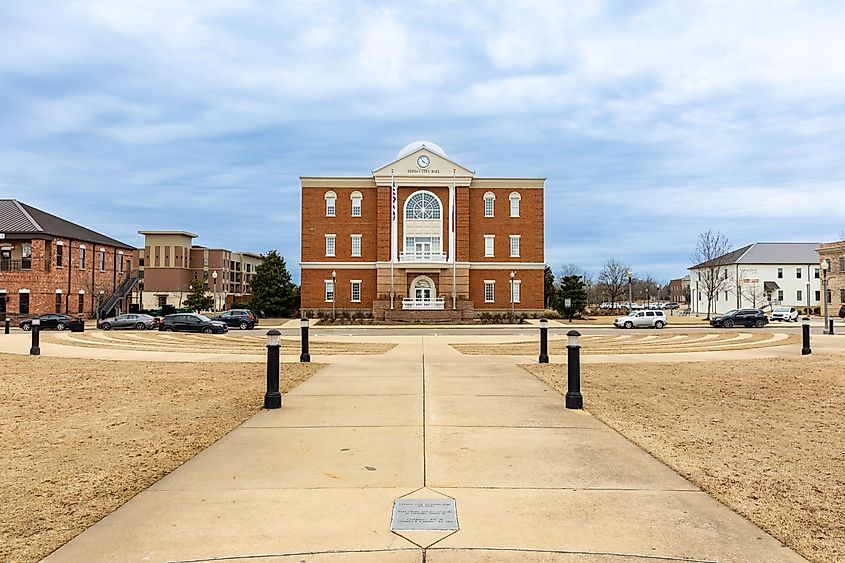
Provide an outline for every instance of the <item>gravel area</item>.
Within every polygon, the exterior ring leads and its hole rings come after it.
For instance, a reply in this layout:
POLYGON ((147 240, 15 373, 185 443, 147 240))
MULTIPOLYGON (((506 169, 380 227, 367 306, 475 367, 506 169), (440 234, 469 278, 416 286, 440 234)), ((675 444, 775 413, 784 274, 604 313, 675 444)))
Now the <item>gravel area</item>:
MULTIPOLYGON (((582 364, 582 380, 585 408, 706 491, 814 562, 845 562, 845 362, 845 356, 817 355, 756 361, 613 364, 582 364)), ((522 366, 563 393, 567 390, 565 368, 560 364, 522 366)))
MULTIPOLYGON (((40 560, 246 420, 261 408, 266 374, 264 364, 231 364, 113 361, 21 356, 0 354, 0 524, 0 561, 28 562, 40 560)), ((289 390, 321 369, 321 364, 284 364, 281 375, 283 392, 289 390)))

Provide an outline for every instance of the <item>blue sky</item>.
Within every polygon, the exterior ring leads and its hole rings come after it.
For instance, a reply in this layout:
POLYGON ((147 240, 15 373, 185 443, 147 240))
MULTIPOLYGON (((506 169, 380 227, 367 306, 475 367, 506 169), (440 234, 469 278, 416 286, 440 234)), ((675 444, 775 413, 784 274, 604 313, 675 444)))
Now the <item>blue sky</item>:
POLYGON ((546 176, 546 261, 555 269, 572 262, 595 274, 609 257, 629 263, 637 273, 665 280, 685 274, 698 233, 711 227, 723 231, 736 247, 755 241, 820 241, 837 239, 845 227, 845 4, 829 2, 735 1, 635 2, 438 2, 255 2, 243 0, 38 2, 4 0, 0 12, 0 197, 13 197, 139 246, 138 229, 183 229, 200 233, 197 244, 263 252, 278 248, 299 279, 299 175, 367 175, 416 138, 441 144, 452 159, 484 176, 546 176))

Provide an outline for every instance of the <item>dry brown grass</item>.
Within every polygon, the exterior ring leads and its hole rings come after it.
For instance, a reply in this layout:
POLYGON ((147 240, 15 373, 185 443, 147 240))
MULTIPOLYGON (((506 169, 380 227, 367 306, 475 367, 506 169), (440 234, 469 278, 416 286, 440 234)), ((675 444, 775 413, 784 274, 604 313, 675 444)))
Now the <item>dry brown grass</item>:
MULTIPOLYGON (((70 346, 105 349, 176 352, 201 352, 235 354, 266 354, 266 335, 215 335, 135 331, 90 331, 83 333, 58 333, 46 332, 41 335, 46 342, 70 346)), ((396 344, 385 343, 379 344, 371 343, 330 342, 311 339, 309 345, 311 354, 335 355, 339 354, 360 355, 382 354, 394 348, 396 344)), ((300 354, 300 340, 281 339, 281 354, 300 354)))
MULTIPOLYGON (((261 408, 266 375, 264 365, 232 363, 222 367, 212 363, 133 362, 35 357, 0 354, 0 561, 36 561, 53 551, 250 417, 261 408)), ((314 374, 322 364, 282 364, 282 390, 287 391, 314 374)))
MULTIPOLYGON (((710 333, 692 333, 641 331, 625 331, 617 335, 590 335, 581 337, 582 354, 591 355, 624 354, 647 354, 739 350, 781 346, 799 343, 802 337, 798 334, 778 335, 768 332, 755 331, 751 332, 729 331, 722 331, 710 333)), ((463 354, 472 355, 536 355, 538 351, 538 342, 533 340, 519 342, 495 344, 452 344, 451 346, 463 354)), ((549 354, 566 354, 566 339, 561 339, 549 340, 549 354)))
MULTIPOLYGON (((845 400, 845 356, 812 356, 760 361, 620 364, 582 364, 585 408, 731 508, 745 516, 811 560, 829 562, 845 561, 845 400)), ((565 392, 565 371, 560 364, 522 366, 560 391, 565 392)))

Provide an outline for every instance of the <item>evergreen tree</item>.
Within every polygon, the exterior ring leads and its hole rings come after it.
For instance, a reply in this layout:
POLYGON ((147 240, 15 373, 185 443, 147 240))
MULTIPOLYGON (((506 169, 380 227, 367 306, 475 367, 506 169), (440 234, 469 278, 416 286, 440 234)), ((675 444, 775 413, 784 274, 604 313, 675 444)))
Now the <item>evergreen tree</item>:
POLYGON ((550 266, 546 266, 544 272, 544 308, 554 308, 557 300, 557 290, 555 286, 555 277, 550 266))
POLYGON ((195 277, 190 283, 188 291, 188 295, 184 300, 184 304, 188 307, 196 311, 210 310, 213 306, 213 297, 207 293, 206 282, 195 277))
POLYGON ((583 312, 587 304, 588 298, 586 288, 580 276, 572 275, 570 276, 564 276, 561 280, 557 303, 557 310, 571 322, 574 316, 580 316, 583 312), (566 299, 570 299, 569 306, 566 306, 566 299))
POLYGON ((284 258, 278 254, 275 250, 271 250, 267 255, 263 256, 263 263, 256 268, 251 284, 251 296, 250 308, 267 316, 291 317, 299 304, 299 289, 291 280, 284 258))

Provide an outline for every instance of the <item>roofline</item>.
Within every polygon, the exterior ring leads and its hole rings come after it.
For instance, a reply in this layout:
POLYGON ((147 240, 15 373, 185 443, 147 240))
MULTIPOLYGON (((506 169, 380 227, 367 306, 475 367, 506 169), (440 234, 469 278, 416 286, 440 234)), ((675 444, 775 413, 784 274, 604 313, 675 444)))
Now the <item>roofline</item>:
POLYGON ((40 225, 26 210, 20 203, 18 200, 12 200, 15 205, 31 222, 36 228, 40 232, 44 232, 44 229, 40 225))
POLYGON ((414 155, 421 151, 426 150, 430 153, 436 155, 457 167, 459 167, 469 172, 471 176, 475 176, 475 172, 456 162, 444 154, 441 154, 435 151, 423 144, 415 150, 401 156, 397 157, 383 165, 378 167, 372 171, 373 176, 375 176, 375 172, 385 168, 401 160, 414 155))
POLYGON ((186 231, 174 230, 139 230, 137 234, 146 235, 177 235, 188 236, 192 238, 198 238, 200 235, 190 232, 186 231))
MULTIPOLYGON (((300 181, 305 180, 373 180, 373 176, 299 176, 300 181)), ((473 176, 473 181, 482 180, 524 180, 545 181, 549 178, 545 177, 489 177, 473 176)), ((452 178, 448 175, 444 175, 443 178, 452 178)), ((438 176, 428 176, 427 178, 440 177, 438 176)))

